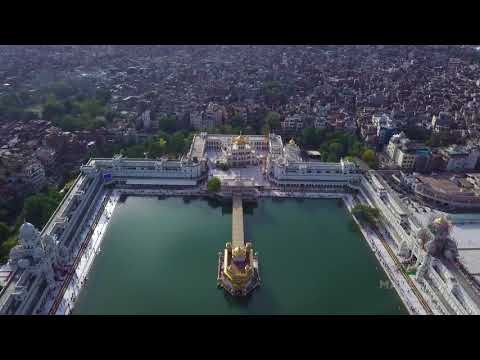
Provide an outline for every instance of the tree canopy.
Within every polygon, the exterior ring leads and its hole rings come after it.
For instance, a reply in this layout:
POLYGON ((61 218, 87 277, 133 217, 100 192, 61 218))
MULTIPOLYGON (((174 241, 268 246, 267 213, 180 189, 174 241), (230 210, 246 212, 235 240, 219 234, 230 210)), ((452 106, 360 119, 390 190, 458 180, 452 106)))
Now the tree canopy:
POLYGON ((62 195, 58 193, 55 189, 47 189, 47 190, 31 196, 26 199, 24 203, 24 215, 25 221, 32 223, 36 227, 40 229, 45 225, 52 214, 62 199, 62 195))
POLYGON ((342 158, 350 157, 349 158, 357 157, 361 158, 366 150, 370 150, 366 155, 371 158, 371 153, 373 151, 373 160, 369 162, 373 167, 376 162, 375 152, 372 150, 365 148, 365 147, 355 134, 342 131, 338 131, 333 129, 325 129, 305 128, 298 139, 299 144, 308 149, 318 149, 320 152, 322 157, 322 161, 333 162, 338 162, 342 158))
POLYGON ((213 177, 208 181, 207 186, 207 188, 209 192, 217 192, 220 190, 221 186, 221 182, 219 178, 217 177, 213 177))
POLYGON ((5 223, 1 222, 0 223, 0 244, 1 244, 9 237, 10 233, 10 229, 5 223))
POLYGON ((358 204, 353 207, 352 212, 358 219, 366 222, 370 224, 372 224, 376 223, 376 222, 379 217, 379 211, 377 208, 371 207, 367 205, 362 204, 358 204))
POLYGON ((184 131, 179 131, 172 134, 163 131, 159 131, 157 135, 152 136, 144 143, 125 146, 105 144, 93 153, 97 156, 105 156, 110 157, 114 154, 120 153, 128 157, 144 157, 144 153, 147 153, 149 158, 156 158, 166 155, 177 158, 188 150, 195 134, 184 131))
POLYGON ((104 103, 98 99, 94 98, 89 98, 81 96, 77 96, 74 100, 70 99, 60 101, 55 95, 51 94, 47 99, 43 105, 42 117, 46 120, 51 121, 64 130, 69 131, 89 129, 95 129, 103 126, 105 122, 105 117, 107 114, 111 120, 112 113, 106 107, 104 103))
POLYGON ((167 146, 167 142, 165 139, 161 138, 159 139, 151 142, 147 145, 147 149, 148 155, 151 158, 155 158, 160 157, 166 153, 167 146))
POLYGON ((161 116, 159 120, 159 128, 164 131, 169 133, 173 133, 177 128, 177 124, 176 117, 174 116, 161 116))
POLYGON ((265 126, 267 126, 269 130, 281 128, 280 127, 280 121, 281 117, 279 113, 271 111, 270 111, 265 115, 264 122, 265 126))

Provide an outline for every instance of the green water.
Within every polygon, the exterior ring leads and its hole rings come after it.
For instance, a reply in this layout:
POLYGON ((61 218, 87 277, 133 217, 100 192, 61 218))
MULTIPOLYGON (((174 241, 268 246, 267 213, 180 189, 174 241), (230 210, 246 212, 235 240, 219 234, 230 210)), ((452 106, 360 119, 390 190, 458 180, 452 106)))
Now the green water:
POLYGON ((387 278, 365 241, 350 226, 347 210, 335 200, 261 200, 256 207, 245 207, 245 238, 252 241, 259 255, 260 271, 263 283, 250 297, 241 299, 228 297, 216 284, 217 254, 231 238, 231 209, 204 200, 164 199, 137 197, 129 197, 117 206, 102 244, 102 250, 95 260, 86 285, 79 296, 74 314, 407 314, 394 289, 381 285, 387 278))

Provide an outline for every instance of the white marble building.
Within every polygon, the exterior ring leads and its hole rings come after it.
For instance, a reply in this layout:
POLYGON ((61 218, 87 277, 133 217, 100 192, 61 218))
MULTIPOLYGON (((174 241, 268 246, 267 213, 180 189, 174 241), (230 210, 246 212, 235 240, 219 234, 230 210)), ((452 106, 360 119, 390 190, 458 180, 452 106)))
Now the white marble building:
POLYGON ((360 171, 355 164, 342 159, 339 163, 331 163, 316 161, 307 161, 303 160, 300 154, 300 147, 291 139, 285 146, 277 148, 269 153, 267 160, 267 172, 269 179, 273 184, 286 187, 310 189, 339 190, 344 190, 350 187, 357 187, 360 182, 360 171))
POLYGON ((394 190, 373 170, 362 177, 361 192, 373 206, 379 209, 383 219, 382 224, 395 243, 396 251, 406 266, 416 269, 415 279, 429 298, 434 299, 441 312, 445 314, 480 314, 480 293, 469 282, 468 275, 461 271, 456 260, 457 256, 455 241, 451 239, 449 221, 441 216, 435 216, 426 223, 422 223, 404 206, 394 190))

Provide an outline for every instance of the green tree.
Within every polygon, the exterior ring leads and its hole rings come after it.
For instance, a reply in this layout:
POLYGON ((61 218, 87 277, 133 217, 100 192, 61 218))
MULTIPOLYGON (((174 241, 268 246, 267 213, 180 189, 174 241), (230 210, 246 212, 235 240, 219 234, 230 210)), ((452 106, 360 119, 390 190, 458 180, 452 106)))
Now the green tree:
POLYGON ((309 147, 316 147, 320 145, 322 141, 322 137, 320 132, 319 129, 311 128, 307 128, 303 130, 301 140, 302 144, 309 147))
POLYGON ((158 140, 153 142, 148 145, 147 149, 149 156, 149 157, 154 158, 160 157, 166 153, 167 146, 167 142, 165 139, 161 138, 158 140))
POLYGON ((341 156, 343 151, 343 146, 341 143, 337 142, 334 142, 329 144, 329 153, 335 155, 337 158, 341 156))
POLYGON ((10 233, 10 229, 5 223, 1 222, 0 223, 0 244, 1 244, 9 237, 10 233))
POLYGON ((63 196, 53 189, 49 189, 45 192, 41 192, 35 195, 33 195, 27 198, 24 203, 24 215, 25 221, 32 223, 35 226, 40 229, 45 225, 52 214, 60 202, 63 196))
POLYGON ((358 204, 353 207, 352 212, 359 220, 362 220, 370 224, 375 224, 378 219, 380 214, 378 209, 367 205, 362 204, 358 204))
POLYGON ((374 162, 375 162, 376 156, 375 151, 371 149, 368 149, 364 151, 362 155, 362 160, 366 162, 366 163, 370 165, 371 164, 374 162))
POLYGON ((159 128, 162 130, 168 132, 166 133, 171 133, 175 131, 176 129, 176 118, 173 116, 164 116, 159 119, 159 128))
POLYGON ((213 177, 208 181, 207 186, 207 188, 209 192, 217 192, 220 190, 221 186, 221 182, 219 178, 217 177, 213 177))
POLYGON ((352 143, 352 144, 349 148, 348 154, 352 156, 359 157, 361 157, 363 153, 364 148, 362 144, 357 140, 355 139, 352 143))
POLYGON ((126 148, 121 151, 122 154, 129 158, 142 158, 144 157, 145 147, 143 144, 136 144, 138 145, 133 145, 126 148))
POLYGON ((65 107, 62 103, 57 100, 55 96, 51 95, 52 96, 49 96, 47 100, 43 106, 42 117, 46 120, 51 121, 65 114, 65 107))
POLYGON ((329 154, 326 159, 327 162, 337 162, 339 161, 339 157, 335 154, 331 153, 333 154, 329 154))
POLYGON ((88 98, 82 101, 73 101, 73 111, 78 114, 82 114, 86 115, 90 117, 95 117, 100 115, 104 115, 106 111, 104 106, 101 101, 93 98, 88 98))
POLYGON ((266 115, 264 119, 264 123, 268 126, 270 130, 274 129, 278 129, 280 126, 280 121, 281 117, 279 113, 271 111, 269 111, 266 115))
POLYGON ((177 155, 183 153, 185 148, 185 136, 183 132, 176 132, 171 136, 169 146, 169 152, 170 152, 177 155))

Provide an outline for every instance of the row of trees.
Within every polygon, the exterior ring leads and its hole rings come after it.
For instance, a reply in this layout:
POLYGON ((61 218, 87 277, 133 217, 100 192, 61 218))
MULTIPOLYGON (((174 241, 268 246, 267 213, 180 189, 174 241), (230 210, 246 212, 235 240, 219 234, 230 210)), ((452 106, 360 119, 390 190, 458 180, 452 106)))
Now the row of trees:
POLYGON ((146 142, 140 144, 136 144, 128 146, 124 146, 120 144, 101 144, 94 149, 90 155, 90 157, 111 157, 116 154, 121 154, 130 158, 143 158, 146 153, 149 158, 156 158, 166 155, 175 158, 187 152, 193 139, 194 133, 185 131, 178 131, 172 134, 160 131, 155 135, 151 136, 146 142))
POLYGON ((306 149, 317 149, 321 152, 322 161, 331 162, 338 162, 342 158, 352 159, 356 157, 361 158, 371 167, 375 167, 377 162, 375 151, 364 146, 355 134, 348 133, 341 131, 329 129, 324 129, 306 128, 302 133, 298 139, 299 144, 306 149))
POLYGON ((403 130, 405 134, 410 140, 415 141, 424 142, 427 146, 436 147, 441 147, 448 146, 454 144, 458 144, 463 142, 463 139, 459 138, 448 131, 445 131, 437 133, 432 133, 432 131, 420 126, 410 126, 403 130))
POLYGON ((28 121, 34 119, 38 117, 36 113, 27 109, 30 103, 21 93, 14 93, 12 94, 7 94, 0 97, 0 122, 5 121, 28 121))
POLYGON ((173 133, 178 130, 179 130, 177 124, 177 119, 175 116, 171 115, 166 115, 168 116, 163 116, 159 118, 159 129, 160 129, 165 132, 169 133, 173 133))
MULTIPOLYGON (((53 114, 69 115, 69 103, 76 100, 81 102, 86 99, 93 99, 97 100, 103 105, 109 101, 111 96, 109 90, 97 88, 95 84, 90 80, 84 79, 75 79, 77 80, 61 81, 48 84, 36 91, 31 92, 24 90, 8 93, 0 96, 0 121, 27 121, 35 119, 39 117, 41 110, 45 111, 45 106, 47 106, 46 113, 47 117, 53 114), (51 100, 53 99, 57 100, 57 102, 51 100)), ((62 126, 73 128, 83 128, 84 121, 79 121, 79 119, 67 119, 62 126)), ((83 113, 89 114, 91 111, 83 113)), ((106 115, 108 116, 108 110, 106 115)))
POLYGON ((113 120, 113 112, 106 107, 104 102, 96 98, 85 98, 80 96, 72 99, 60 100, 54 95, 50 95, 42 105, 42 118, 53 122, 62 129, 68 131, 91 129, 95 129, 103 126, 105 122, 113 120))

